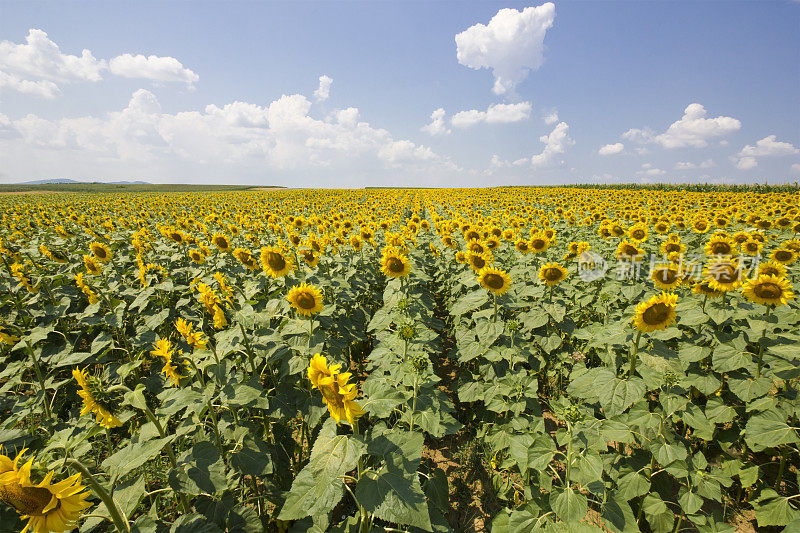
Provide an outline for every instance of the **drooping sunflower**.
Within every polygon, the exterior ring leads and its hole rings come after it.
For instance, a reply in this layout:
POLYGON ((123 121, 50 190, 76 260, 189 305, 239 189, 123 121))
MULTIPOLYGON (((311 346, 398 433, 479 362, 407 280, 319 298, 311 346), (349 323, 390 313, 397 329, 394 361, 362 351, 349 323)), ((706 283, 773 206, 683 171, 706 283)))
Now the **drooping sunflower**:
MULTIPOLYGON (((320 388, 320 380, 324 378, 329 378, 339 373, 341 366, 340 364, 329 365, 328 367, 326 357, 317 352, 311 359, 309 365, 307 374, 309 379, 312 383, 313 387, 320 388)), ((351 374, 347 374, 348 378, 351 374)))
POLYGON ((111 260, 112 254, 111 250, 105 244, 94 241, 89 246, 94 258, 103 263, 105 263, 111 260))
POLYGON ((386 276, 392 278, 401 278, 409 275, 411 267, 410 261, 408 257, 400 253, 395 249, 391 249, 387 248, 384 252, 381 261, 381 272, 386 276))
POLYGON ((231 244, 230 240, 226 235, 220 234, 214 234, 211 239, 212 243, 222 252, 229 252, 231 249, 231 244))
POLYGON ((260 256, 262 268, 269 276, 277 278, 285 276, 294 270, 295 267, 294 262, 291 258, 284 255, 283 251, 279 248, 270 246, 271 247, 261 247, 260 256))
POLYGON ((770 256, 773 261, 780 263, 784 265, 790 265, 796 260, 797 254, 795 251, 787 247, 781 247, 777 248, 771 252, 770 256))
POLYGON ((482 287, 487 290, 498 296, 502 295, 510 288, 511 279, 509 275, 503 270, 491 267, 485 267, 478 272, 478 278, 482 287))
POLYGON ((85 500, 90 494, 81 483, 81 474, 76 474, 56 483, 52 482, 55 472, 50 470, 41 482, 34 484, 31 478, 32 459, 20 467, 19 462, 26 450, 24 448, 13 461, 5 455, 0 455, 0 500, 14 508, 27 523, 21 532, 43 533, 69 531, 77 527, 77 522, 85 509, 93 505, 85 500))
POLYGON ((243 248, 236 248, 233 252, 234 257, 240 261, 248 270, 253 271, 257 270, 259 265, 257 260, 253 257, 252 253, 248 250, 243 248))
POLYGON ((744 277, 741 261, 736 258, 716 257, 712 257, 703 270, 703 275, 708 284, 712 289, 723 292, 729 292, 738 289, 742 284, 744 277))
POLYGON ((355 384, 348 383, 349 373, 335 374, 329 377, 321 377, 318 382, 318 387, 323 396, 323 402, 327 405, 329 412, 338 425, 342 419, 347 420, 353 426, 356 420, 362 416, 364 412, 360 405, 354 401, 358 393, 355 384))
POLYGON ((84 265, 87 271, 91 275, 99 275, 102 271, 102 265, 93 257, 88 255, 84 255, 83 258, 84 265))
POLYGON ((164 358, 162 370, 166 378, 172 382, 173 386, 178 386, 181 379, 186 376, 182 376, 178 367, 186 366, 188 362, 182 360, 180 350, 176 355, 172 342, 168 339, 158 339, 154 345, 155 349, 150 352, 151 355, 164 358))
POLYGON ((566 279, 568 273, 566 269, 557 263, 553 262, 550 262, 543 265, 540 269, 538 275, 539 279, 543 281, 548 286, 553 286, 566 279))
POLYGON ((742 288, 742 295, 752 302, 770 306, 786 305, 790 299, 794 299, 794 295, 791 283, 784 277, 780 277, 769 275, 761 275, 754 279, 747 280, 742 288))
POLYGON ((117 399, 108 394, 105 390, 101 381, 97 378, 88 374, 85 370, 73 369, 72 374, 81 389, 77 393, 82 399, 83 403, 83 407, 80 413, 81 416, 89 413, 95 413, 97 424, 103 427, 109 429, 122 426, 122 423, 114 414, 116 402, 113 400, 117 399))
POLYGON ((672 290, 681 285, 682 277, 678 268, 678 267, 672 264, 664 264, 655 266, 652 270, 650 277, 656 287, 665 290, 672 290))
POLYGON ((655 295, 646 301, 639 303, 636 308, 635 314, 633 318, 634 325, 640 332, 650 332, 658 330, 663 330, 674 322, 676 318, 677 295, 673 293, 668 293, 664 292, 659 295, 655 295))
POLYGON ((202 349, 206 347, 208 340, 204 335, 202 331, 194 330, 192 323, 182 318, 178 318, 174 323, 175 327, 178 332, 191 347, 198 349, 202 349))
POLYGON ((298 313, 309 317, 323 310, 322 295, 320 291, 313 285, 302 283, 292 288, 287 295, 287 299, 290 303, 292 307, 296 309, 298 313))

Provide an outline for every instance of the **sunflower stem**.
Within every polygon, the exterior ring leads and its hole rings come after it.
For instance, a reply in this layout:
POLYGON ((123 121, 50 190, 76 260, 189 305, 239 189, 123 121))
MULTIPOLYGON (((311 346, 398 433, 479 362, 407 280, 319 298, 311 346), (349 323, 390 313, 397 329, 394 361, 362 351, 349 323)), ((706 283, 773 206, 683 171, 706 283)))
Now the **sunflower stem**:
POLYGON ((640 330, 637 334, 634 345, 630 360, 630 365, 628 374, 631 376, 634 374, 638 355, 639 343, 642 333, 640 330))
MULTIPOLYGON (((368 532, 370 528, 369 523, 369 515, 365 507, 356 500, 356 502, 359 508, 360 516, 360 522, 359 531, 364 532, 368 532)), ((357 464, 357 471, 358 481, 360 481, 364 471, 363 457, 359 457, 357 464)), ((360 434, 357 418, 353 422, 353 435, 356 436, 360 434)), ((355 500, 355 495, 353 495, 353 496, 355 500)))
POLYGON ((418 389, 419 374, 417 373, 415 376, 414 386, 414 390, 412 403, 412 407, 410 419, 410 426, 409 431, 413 431, 414 421, 414 416, 416 408, 418 389))
MULTIPOLYGON (((146 403, 144 404, 146 417, 156 428, 161 438, 166 438, 166 433, 161 423, 146 403)), ((171 442, 165 446, 171 466, 176 470, 178 468, 175 454, 171 442)), ((176 492, 182 512, 188 513, 189 509, 189 505, 185 495, 179 491, 176 492)))
POLYGON ((255 376, 256 372, 254 355, 250 345, 249 340, 243 325, 240 321, 239 323, 240 329, 242 333, 245 346, 251 368, 251 371, 255 376))
POLYGON ((52 415, 49 403, 48 402, 44 380, 38 360, 35 355, 30 342, 26 342, 28 351, 33 364, 34 370, 40 385, 42 391, 44 412, 47 419, 52 419, 52 415))
POLYGON ((781 492, 779 490, 782 479, 785 469, 787 461, 787 455, 788 455, 785 445, 780 447, 781 458, 777 475, 774 486, 774 490, 777 492, 781 492))
POLYGON ((496 322, 497 318, 497 296, 495 293, 493 296, 494 304, 494 308, 493 321, 496 322))
POLYGON ((127 520, 123 519, 123 515, 119 508, 113 499, 97 480, 81 462, 71 457, 67 462, 69 465, 82 474, 87 484, 105 505, 116 528, 119 533, 129 533, 130 529, 127 520))
MULTIPOLYGON (((760 378, 763 365, 764 341, 766 337, 767 328, 767 324, 765 324, 762 334, 761 338, 759 340, 759 348, 757 364, 757 370, 756 379, 760 378)), ((766 305, 767 309, 765 315, 765 321, 770 316, 772 308, 770 305, 766 305)))
POLYGON ((313 330, 313 315, 309 315, 309 329, 308 346, 308 350, 310 354, 312 344, 313 330))

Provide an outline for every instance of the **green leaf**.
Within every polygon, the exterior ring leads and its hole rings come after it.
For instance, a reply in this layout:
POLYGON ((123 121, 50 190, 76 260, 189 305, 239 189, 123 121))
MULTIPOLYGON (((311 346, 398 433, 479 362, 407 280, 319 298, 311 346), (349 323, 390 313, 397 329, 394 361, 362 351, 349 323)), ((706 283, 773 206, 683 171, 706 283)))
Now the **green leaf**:
POLYGON ((169 484, 175 490, 195 495, 200 494, 208 494, 213 495, 220 494, 225 491, 227 487, 226 468, 218 450, 215 445, 207 441, 202 441, 197 443, 178 460, 178 468, 170 471, 169 478, 169 484))
POLYGON ((550 497, 550 506, 558 517, 565 522, 578 522, 584 519, 588 510, 588 499, 582 494, 576 492, 568 488, 560 492, 551 492, 550 497))
POLYGON ((788 425, 785 416, 778 411, 768 411, 751 417, 747 423, 745 431, 745 440, 750 447, 755 451, 762 451, 769 448, 800 442, 796 429, 788 425))
POLYGON ((778 495, 773 489, 764 489, 762 492, 758 502, 753 505, 759 526, 784 526, 796 520, 800 519, 800 512, 790 504, 789 498, 778 495))
POLYGON ((164 438, 155 439, 142 443, 130 443, 126 446, 104 460, 101 466, 110 473, 112 480, 139 467, 160 454, 163 447, 171 443, 177 436, 171 435, 164 438))
POLYGON ((634 514, 627 500, 631 498, 617 494, 613 494, 607 500, 603 506, 601 515, 606 526, 616 533, 635 533, 639 531, 634 514))
POLYGON ((753 354, 744 350, 727 344, 723 344, 714 348, 713 357, 713 368, 718 372, 730 372, 740 368, 755 369, 755 365, 753 362, 753 354))
POLYGON ((337 435, 337 425, 330 417, 323 426, 314 444, 308 464, 300 472, 295 479, 279 515, 280 520, 295 520, 310 516, 315 516, 327 513, 341 500, 344 490, 343 480, 339 477, 356 467, 358 461, 365 449, 363 442, 349 435, 337 435))
POLYGON ((667 507, 663 500, 656 494, 651 493, 646 496, 642 503, 643 511, 654 532, 665 532, 670 531, 674 523, 674 515, 667 507))
POLYGON ((459 316, 476 309, 480 307, 484 304, 489 301, 488 292, 482 289, 479 289, 467 294, 454 303, 450 310, 450 314, 453 316, 459 316))

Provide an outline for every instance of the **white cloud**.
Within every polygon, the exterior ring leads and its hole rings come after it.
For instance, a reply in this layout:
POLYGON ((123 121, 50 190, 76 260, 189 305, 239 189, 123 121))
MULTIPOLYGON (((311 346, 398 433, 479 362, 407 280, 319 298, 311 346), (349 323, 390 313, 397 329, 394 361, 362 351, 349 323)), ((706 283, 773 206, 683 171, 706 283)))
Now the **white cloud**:
POLYGON ((529 118, 532 106, 529 101, 515 104, 493 104, 489 106, 485 112, 473 109, 459 112, 454 115, 451 119, 451 123, 454 127, 463 128, 469 127, 481 122, 493 124, 498 123, 509 123, 518 122, 529 118))
POLYGON ((739 170, 748 170, 753 168, 757 166, 757 161, 755 157, 743 157, 736 160, 736 165, 739 170))
POLYGON ((637 171, 637 175, 652 177, 661 176, 667 173, 659 168, 655 168, 651 163, 646 163, 641 165, 641 170, 637 171))
POLYGON ((544 122, 548 125, 552 125, 558 122, 559 118, 558 111, 554 109, 554 110, 551 111, 545 114, 543 118, 544 122))
POLYGON ((790 168, 790 172, 794 175, 800 175, 800 163, 794 163, 796 164, 792 164, 790 168))
POLYGON ((161 82, 186 82, 190 87, 200 79, 197 74, 185 67, 176 58, 125 54, 115 57, 108 62, 94 57, 91 51, 84 49, 80 56, 62 53, 58 45, 48 37, 47 33, 39 29, 30 29, 25 42, 19 44, 5 40, 0 42, 0 90, 5 89, 52 99, 61 93, 60 85, 81 82, 97 82, 103 80, 103 73, 107 70, 113 74, 129 78, 143 78, 161 82))
POLYGON ((738 169, 743 170, 747 170, 756 167, 758 163, 758 158, 763 157, 782 156, 800 153, 800 149, 796 148, 790 143, 776 140, 776 135, 770 135, 756 142, 756 145, 745 145, 733 160, 735 161, 738 169))
POLYGON ((128 53, 112 58, 109 62, 109 69, 112 74, 128 78, 139 78, 162 82, 183 82, 191 86, 199 80, 199 76, 191 70, 185 67, 176 58, 167 56, 161 57, 153 55, 147 56, 141 54, 133 55, 128 53))
POLYGON ((224 173, 264 176, 266 171, 297 171, 304 173, 314 169, 341 169, 346 172, 359 170, 368 173, 395 169, 399 171, 416 170, 420 174, 450 172, 458 168, 446 158, 438 155, 428 148, 403 139, 394 139, 390 133, 359 120, 358 108, 347 108, 323 121, 310 116, 311 101, 301 94, 285 95, 264 106, 242 102, 206 106, 203 111, 186 111, 173 114, 163 113, 155 94, 143 89, 135 92, 125 108, 99 117, 92 116, 49 120, 31 114, 8 122, 16 135, 10 139, 0 138, 0 152, 10 155, 6 159, 11 170, 23 176, 33 168, 45 168, 54 175, 65 175, 73 168, 89 169, 90 175, 102 174, 107 177, 127 175, 135 169, 147 175, 196 171, 219 176, 224 173), (71 151, 68 158, 56 155, 65 150, 71 151))
POLYGON ((326 75, 319 76, 319 85, 314 94, 315 98, 319 101, 324 101, 328 99, 330 94, 330 90, 333 80, 333 79, 326 75))
POLYGON ((55 83, 49 80, 28 80, 20 78, 16 75, 0 71, 0 90, 7 88, 25 94, 31 94, 46 98, 54 98, 60 94, 60 89, 55 83))
POLYGON ((623 143, 616 143, 614 144, 609 144, 605 145, 598 150, 598 155, 613 155, 621 153, 624 149, 623 143))
POLYGON ((679 162, 675 165, 675 169, 680 170, 703 169, 711 168, 715 166, 715 162, 711 159, 707 159, 698 164, 690 162, 679 162))
POLYGON ((456 35, 457 57, 460 64, 476 70, 484 68, 493 70, 494 81, 493 92, 498 95, 513 91, 517 84, 524 80, 530 71, 538 69, 543 63, 543 41, 547 30, 552 27, 555 15, 555 5, 549 2, 537 7, 529 7, 519 11, 515 9, 500 9, 487 25, 479 23, 456 35))
POLYGON ((640 129, 631 129, 623 134, 623 138, 639 143, 656 143, 665 148, 704 147, 708 145, 708 139, 722 136, 741 129, 741 122, 735 118, 723 116, 711 118, 706 118, 707 112, 701 104, 693 103, 685 108, 684 113, 681 119, 672 123, 664 133, 656 134, 648 128, 640 129))
POLYGON ((445 126, 445 110, 442 108, 438 108, 430 114, 431 122, 420 128, 422 132, 426 132, 433 136, 445 135, 449 134, 451 130, 445 126))
POLYGON ((554 159, 557 155, 565 153, 566 149, 576 143, 568 136, 569 126, 564 122, 559 122, 549 135, 540 136, 540 141, 546 145, 540 154, 533 155, 530 159, 532 166, 544 166, 552 163, 554 159))

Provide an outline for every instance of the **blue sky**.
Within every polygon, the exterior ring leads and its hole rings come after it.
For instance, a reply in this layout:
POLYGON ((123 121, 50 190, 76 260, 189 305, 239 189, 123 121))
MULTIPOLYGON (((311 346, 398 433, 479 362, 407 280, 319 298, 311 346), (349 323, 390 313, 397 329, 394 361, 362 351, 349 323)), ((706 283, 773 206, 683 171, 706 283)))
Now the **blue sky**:
POLYGON ((0 2, 0 183, 54 177, 109 180, 142 179, 154 182, 217 182, 339 187, 389 184, 449 186, 599 182, 786 182, 800 177, 800 2, 556 2, 552 4, 504 2, 314 2, 31 3, 0 2), (320 92, 320 76, 329 80, 329 90, 320 92))

